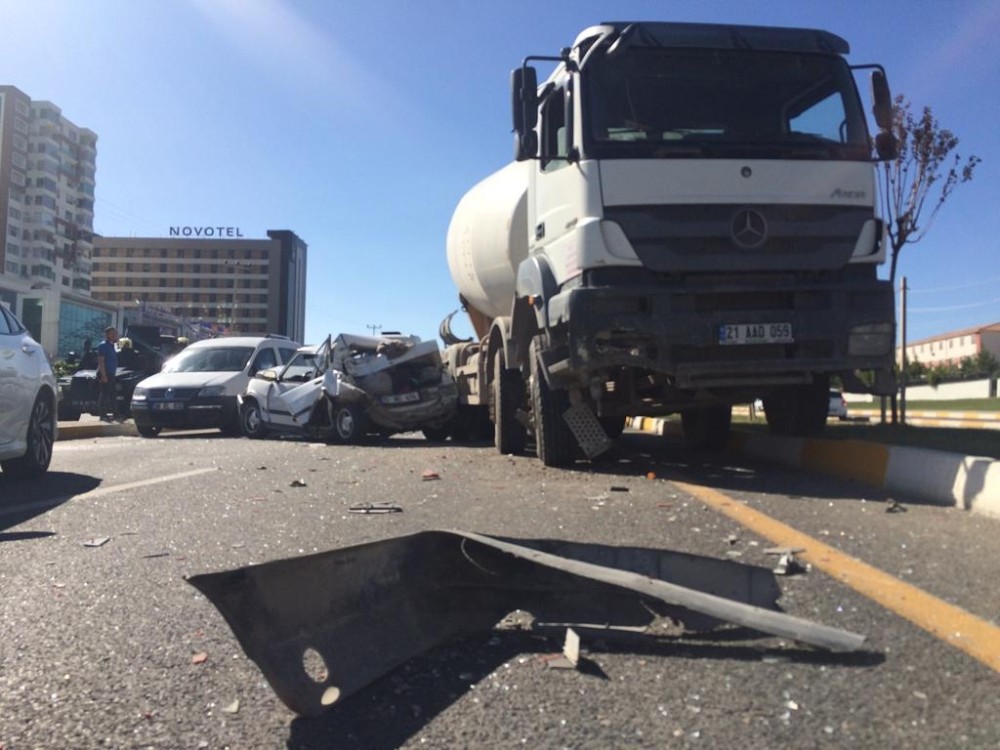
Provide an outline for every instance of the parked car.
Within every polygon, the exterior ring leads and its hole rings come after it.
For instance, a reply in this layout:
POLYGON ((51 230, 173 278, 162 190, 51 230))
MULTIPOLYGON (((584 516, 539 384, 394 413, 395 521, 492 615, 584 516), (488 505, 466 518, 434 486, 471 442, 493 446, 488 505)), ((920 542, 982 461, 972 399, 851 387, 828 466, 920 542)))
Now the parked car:
POLYGON ((132 392, 131 410, 138 432, 145 437, 155 437, 165 428, 186 429, 215 428, 231 434, 238 434, 240 429, 237 398, 245 389, 251 377, 261 370, 274 368, 291 360, 300 344, 285 337, 271 336, 262 337, 224 337, 194 342, 164 364, 161 372, 141 381, 132 392))
MULTIPOLYGON (((118 367, 116 373, 116 414, 128 416, 134 387, 141 381, 160 371, 166 359, 183 349, 187 339, 178 340, 177 336, 161 334, 158 327, 134 325, 128 328, 125 336, 119 340, 118 353, 118 367)), ((92 349, 79 360, 79 368, 72 375, 59 378, 58 421, 78 421, 82 414, 98 415, 99 385, 97 375, 97 351, 92 349)))
POLYGON ((16 317, 0 304, 0 467, 4 475, 21 478, 36 477, 46 472, 50 464, 54 441, 57 435, 57 399, 56 380, 46 354, 16 317))
POLYGON ((840 420, 848 420, 848 408, 847 403, 841 391, 832 389, 829 393, 828 417, 836 417, 840 420))
POLYGON ((390 435, 394 433, 421 430, 428 439, 441 440, 447 436, 457 408, 457 387, 443 366, 439 348, 434 341, 421 341, 418 337, 394 335, 370 337, 341 334, 335 339, 329 337, 319 346, 301 348, 285 367, 258 372, 240 398, 240 416, 243 433, 252 438, 261 438, 272 432, 306 436, 330 441, 356 442, 370 434, 390 435))

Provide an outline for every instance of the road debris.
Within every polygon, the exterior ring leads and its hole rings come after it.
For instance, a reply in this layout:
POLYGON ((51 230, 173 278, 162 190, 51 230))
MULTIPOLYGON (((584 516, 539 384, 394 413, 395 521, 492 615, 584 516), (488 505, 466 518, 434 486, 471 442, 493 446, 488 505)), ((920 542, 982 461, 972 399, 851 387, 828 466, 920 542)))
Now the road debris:
POLYGON ((803 548, 770 548, 763 551, 765 555, 779 556, 779 559, 773 571, 776 575, 789 576, 807 572, 807 569, 798 562, 794 555, 807 551, 803 548))
POLYGON ((240 706, 240 701, 236 699, 222 708, 221 710, 225 713, 230 714, 235 714, 239 712, 240 706))
POLYGON ((630 491, 628 487, 624 486, 612 486, 608 489, 612 492, 626 492, 626 493, 630 491))
POLYGON ((242 646, 286 705, 300 715, 316 715, 411 659, 456 637, 491 630, 508 614, 517 610, 532 613, 536 630, 573 625, 577 632, 588 623, 602 623, 602 634, 632 632, 664 618, 683 625, 686 633, 710 630, 728 623, 837 652, 861 649, 865 636, 787 615, 776 606, 780 591, 774 573, 766 568, 661 549, 624 547, 554 540, 498 538, 464 531, 424 531, 415 534, 188 578, 221 612, 242 646), (315 679, 303 670, 303 654, 314 650, 327 666, 324 679, 315 679))
POLYGON ((397 504, 386 502, 379 502, 375 503, 365 503, 353 505, 349 507, 349 512, 357 514, 376 514, 399 513, 403 512, 403 508, 397 504))
POLYGON ((579 664, 580 654, 580 637, 573 628, 567 628, 564 645, 562 652, 558 654, 554 654, 545 658, 545 663, 548 668, 557 669, 577 669, 579 664))
POLYGON ((208 654, 205 652, 198 652, 192 656, 191 663, 197 665, 202 664, 206 662, 208 658, 208 654))
POLYGON ((307 483, 302 479, 295 479, 290 483, 290 487, 308 487, 307 483))
POLYGON ((887 502, 886 513, 895 513, 906 512, 909 510, 896 500, 892 498, 887 498, 887 502))
POLYGON ((422 481, 429 481, 438 480, 441 478, 439 474, 433 470, 427 469, 422 472, 421 477, 422 481))
POLYGON ((100 547, 104 545, 110 541, 110 537, 97 537, 83 542, 83 546, 88 547, 100 547))

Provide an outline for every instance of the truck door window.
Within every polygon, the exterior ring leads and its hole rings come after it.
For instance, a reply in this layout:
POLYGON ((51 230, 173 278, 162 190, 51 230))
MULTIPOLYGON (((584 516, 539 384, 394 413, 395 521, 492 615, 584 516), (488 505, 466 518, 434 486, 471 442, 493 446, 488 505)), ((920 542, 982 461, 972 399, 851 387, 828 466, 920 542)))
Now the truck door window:
POLYGON ((568 164, 567 158, 568 152, 566 119, 565 115, 566 107, 566 89, 560 86, 554 89, 544 102, 541 108, 541 166, 543 171, 550 171, 564 167, 568 164))

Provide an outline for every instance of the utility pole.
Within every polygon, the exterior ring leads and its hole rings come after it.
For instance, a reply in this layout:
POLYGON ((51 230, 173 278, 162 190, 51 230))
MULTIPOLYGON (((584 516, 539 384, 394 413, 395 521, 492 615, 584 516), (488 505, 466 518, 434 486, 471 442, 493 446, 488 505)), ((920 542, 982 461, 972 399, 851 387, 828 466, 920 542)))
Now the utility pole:
POLYGON ((906 425, 906 391, 908 375, 907 370, 907 356, 906 352, 907 340, 907 278, 902 276, 900 286, 901 313, 900 311, 901 324, 900 368, 900 424, 906 425))
POLYGON ((373 337, 377 335, 377 334, 382 328, 382 324, 369 324, 365 326, 370 330, 373 337))

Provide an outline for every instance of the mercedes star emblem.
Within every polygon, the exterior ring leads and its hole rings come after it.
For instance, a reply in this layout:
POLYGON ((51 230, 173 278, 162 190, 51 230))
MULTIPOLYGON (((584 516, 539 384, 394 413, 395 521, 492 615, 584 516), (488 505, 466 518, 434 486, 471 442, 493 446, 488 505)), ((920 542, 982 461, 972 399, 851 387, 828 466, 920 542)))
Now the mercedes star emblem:
POLYGON ((738 212, 734 217, 731 223, 732 238, 737 245, 745 249, 754 249, 763 245, 767 238, 767 224, 762 214, 755 210, 745 209, 738 212))

